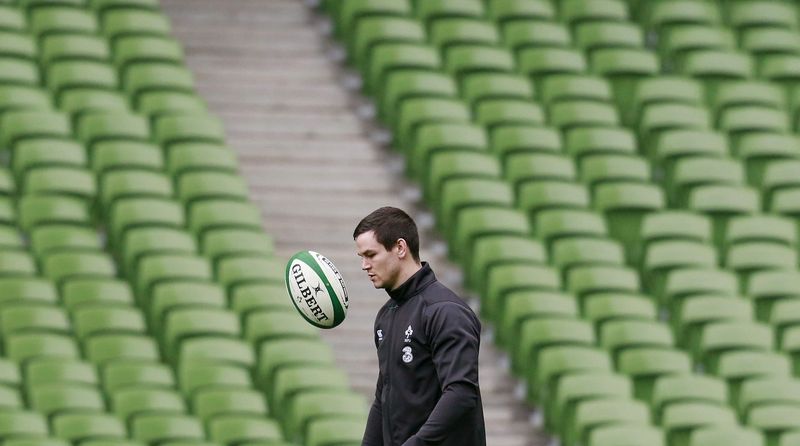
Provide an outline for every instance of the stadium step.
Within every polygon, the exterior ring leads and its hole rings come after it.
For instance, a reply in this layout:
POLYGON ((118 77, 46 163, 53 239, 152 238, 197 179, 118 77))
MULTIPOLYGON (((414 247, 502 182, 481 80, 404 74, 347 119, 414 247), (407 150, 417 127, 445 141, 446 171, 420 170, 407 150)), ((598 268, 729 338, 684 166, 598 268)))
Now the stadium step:
MULTIPOLYGON (((386 300, 385 292, 373 289, 360 270, 351 237, 353 228, 362 216, 381 205, 395 205, 409 210, 417 218, 426 212, 405 199, 408 186, 392 166, 394 158, 389 150, 372 145, 368 138, 370 124, 359 121, 355 109, 360 99, 351 96, 342 84, 346 76, 328 56, 331 47, 316 18, 301 0, 229 0, 221 12, 219 2, 212 0, 162 0, 163 8, 172 20, 174 33, 185 45, 188 65, 196 76, 199 90, 226 125, 228 142, 237 153, 254 201, 262 208, 266 229, 275 236, 277 255, 285 258, 302 249, 317 249, 329 257, 342 269, 352 300, 347 320, 339 328, 322 333, 336 350, 338 364, 348 372, 353 388, 372 399, 377 369, 371 326, 376 312, 386 300)), ((538 446, 547 444, 548 437, 529 423, 530 410, 514 398, 515 382, 503 367, 503 355, 485 338, 481 354, 481 379, 489 444, 496 446, 538 446)), ((423 258, 430 260, 442 281, 458 276, 440 253, 430 250, 438 241, 434 234, 423 233, 423 258)), ((457 290, 459 284, 447 283, 457 290)))

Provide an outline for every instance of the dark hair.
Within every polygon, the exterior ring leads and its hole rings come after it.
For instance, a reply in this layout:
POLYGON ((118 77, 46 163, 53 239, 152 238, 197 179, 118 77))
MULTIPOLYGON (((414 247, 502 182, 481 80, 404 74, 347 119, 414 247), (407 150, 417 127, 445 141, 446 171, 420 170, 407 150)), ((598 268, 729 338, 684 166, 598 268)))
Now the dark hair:
POLYGON ((378 209, 372 212, 361 220, 356 227, 353 234, 354 240, 360 235, 370 231, 374 231, 376 240, 388 250, 391 250, 397 241, 401 238, 405 240, 411 254, 415 261, 419 261, 419 237, 416 224, 412 218, 405 212, 398 208, 387 206, 378 209))

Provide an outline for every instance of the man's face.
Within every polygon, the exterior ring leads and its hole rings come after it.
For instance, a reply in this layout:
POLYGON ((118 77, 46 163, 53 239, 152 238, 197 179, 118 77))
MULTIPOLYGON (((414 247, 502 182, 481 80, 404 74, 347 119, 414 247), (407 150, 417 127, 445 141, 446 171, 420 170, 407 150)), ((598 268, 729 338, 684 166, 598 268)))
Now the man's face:
POLYGON ((400 270, 400 260, 397 254, 398 247, 396 246, 389 250, 377 241, 374 231, 369 231, 359 235, 355 240, 357 249, 357 253, 361 259, 361 264, 362 270, 366 271, 375 288, 384 288, 393 289, 400 270))

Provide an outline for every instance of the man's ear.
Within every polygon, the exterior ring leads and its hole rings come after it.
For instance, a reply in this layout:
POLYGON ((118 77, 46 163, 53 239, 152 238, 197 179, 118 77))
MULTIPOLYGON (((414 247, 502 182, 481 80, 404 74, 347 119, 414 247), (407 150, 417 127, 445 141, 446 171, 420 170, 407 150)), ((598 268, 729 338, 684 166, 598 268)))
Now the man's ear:
POLYGON ((403 238, 399 238, 396 243, 398 257, 402 260, 403 259, 409 254, 407 242, 403 238))

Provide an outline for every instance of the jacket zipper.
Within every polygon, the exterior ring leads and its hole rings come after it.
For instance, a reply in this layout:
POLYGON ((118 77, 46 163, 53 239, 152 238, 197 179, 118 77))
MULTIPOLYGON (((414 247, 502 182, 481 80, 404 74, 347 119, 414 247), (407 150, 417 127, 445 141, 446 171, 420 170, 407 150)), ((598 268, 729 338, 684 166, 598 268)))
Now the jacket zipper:
POLYGON ((394 304, 389 307, 390 316, 387 332, 387 341, 389 341, 388 357, 386 361, 387 368, 386 372, 386 381, 385 385, 386 389, 386 410, 382 412, 386 415, 389 436, 394 444, 393 426, 391 416, 391 403, 392 399, 391 395, 392 391, 391 380, 391 372, 392 368, 390 364, 394 355, 394 346, 393 327, 398 307, 398 305, 394 304))

